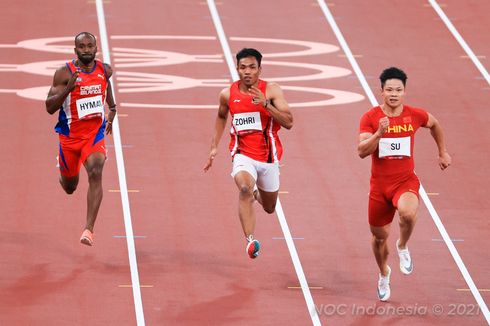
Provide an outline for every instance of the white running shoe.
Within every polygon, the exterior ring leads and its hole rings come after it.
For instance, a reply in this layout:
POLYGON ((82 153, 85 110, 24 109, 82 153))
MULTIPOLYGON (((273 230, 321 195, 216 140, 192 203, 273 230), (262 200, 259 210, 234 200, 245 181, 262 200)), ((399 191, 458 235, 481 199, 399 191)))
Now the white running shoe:
POLYGON ((400 270, 402 273, 407 275, 412 273, 413 269, 413 264, 408 248, 402 249, 399 248, 399 240, 400 242, 399 238, 396 243, 396 246, 400 261, 400 270))
POLYGON ((391 268, 387 265, 388 271, 388 276, 383 276, 380 272, 378 281, 377 294, 380 301, 387 301, 390 297, 391 293, 390 288, 390 282, 391 268))

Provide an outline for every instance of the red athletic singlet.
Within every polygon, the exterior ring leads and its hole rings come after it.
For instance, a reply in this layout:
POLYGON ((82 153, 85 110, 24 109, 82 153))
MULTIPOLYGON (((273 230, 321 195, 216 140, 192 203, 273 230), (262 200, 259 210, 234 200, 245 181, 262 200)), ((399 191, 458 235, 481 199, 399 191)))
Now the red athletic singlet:
MULTIPOLYGON (((408 175, 414 172, 414 161, 413 157, 414 139, 415 133, 418 128, 427 124, 429 115, 425 110, 411 107, 404 105, 402 113, 396 117, 389 117, 390 124, 387 130, 382 136, 377 149, 372 155, 372 177, 375 178, 382 176, 396 178, 396 176, 408 175)), ((377 130, 379 126, 379 120, 386 116, 378 105, 365 113, 362 117, 360 123, 360 133, 368 132, 374 134, 377 130)))
MULTIPOLYGON (((278 135, 278 130, 282 127, 272 117, 262 104, 252 104, 252 96, 242 93, 239 89, 240 80, 230 85, 230 97, 228 105, 232 119, 230 132, 231 138, 229 146, 232 157, 236 154, 242 154, 255 160, 268 163, 278 162, 281 159, 283 150, 278 135)), ((259 80, 258 87, 266 96, 266 90, 267 82, 259 80)))

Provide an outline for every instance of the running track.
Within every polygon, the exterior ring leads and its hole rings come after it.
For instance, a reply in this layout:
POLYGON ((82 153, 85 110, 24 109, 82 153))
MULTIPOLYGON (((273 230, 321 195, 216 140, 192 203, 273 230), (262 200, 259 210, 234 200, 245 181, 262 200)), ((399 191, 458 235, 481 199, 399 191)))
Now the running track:
MULTIPOLYGON (((104 198, 96 228, 96 247, 86 249, 77 243, 85 215, 86 178, 83 172, 78 193, 68 198, 58 185, 55 163, 57 140, 52 130, 55 120, 44 111, 42 90, 20 91, 50 85, 54 66, 72 57, 72 36, 84 29, 100 35, 95 4, 52 1, 46 6, 16 2, 3 10, 0 79, 2 110, 0 213, 2 217, 0 299, 0 325, 136 325, 309 325, 316 321, 310 314, 276 216, 258 213, 257 236, 264 247, 258 260, 247 260, 236 211, 236 193, 230 176, 226 134, 221 143, 220 154, 209 174, 201 173, 208 151, 219 90, 232 80, 207 2, 203 1, 163 1, 143 3, 104 1, 110 60, 116 72, 115 82, 119 111, 119 126, 129 203, 124 211, 112 137, 108 137, 109 156, 104 175, 104 198), (67 46, 62 49, 18 41, 67 37, 53 44, 67 46), (135 257, 125 239, 128 215, 134 231, 135 257), (137 274, 131 274, 129 256, 137 259, 137 274), (138 275, 141 290, 130 288, 138 275), (141 295, 141 311, 133 295, 141 295), (167 65, 172 58, 181 62, 167 65), (196 80, 206 80, 195 88, 196 80), (192 59, 178 54, 196 55, 192 59)), ((377 270, 370 250, 366 211, 370 160, 360 160, 356 154, 358 118, 371 104, 317 1, 217 2, 217 10, 232 53, 245 46, 257 47, 265 53, 263 78, 280 82, 290 103, 307 103, 332 98, 317 89, 350 92, 344 104, 294 105, 295 128, 281 132, 286 151, 283 161, 281 202, 321 324, 350 325, 486 325, 486 320, 425 206, 421 206, 417 228, 410 244, 415 264, 415 274, 405 278, 393 268, 391 302, 381 305, 375 298, 377 270), (290 54, 303 49, 296 41, 330 45, 318 53, 290 54), (305 78, 318 72, 311 65, 338 77, 305 78), (397 308, 406 313, 386 313, 397 308)), ((454 165, 443 173, 437 169, 436 149, 428 132, 419 132, 416 149, 417 172, 484 301, 489 302, 488 207, 489 115, 490 86, 427 1, 338 1, 328 6, 371 89, 377 96, 379 71, 392 64, 408 71, 408 102, 429 109, 443 124, 454 165)), ((463 2, 452 0, 440 5, 487 71, 490 52, 488 35, 490 4, 484 1, 463 2)), ((392 228, 390 265, 396 268, 397 256, 393 253, 397 230, 392 228)))

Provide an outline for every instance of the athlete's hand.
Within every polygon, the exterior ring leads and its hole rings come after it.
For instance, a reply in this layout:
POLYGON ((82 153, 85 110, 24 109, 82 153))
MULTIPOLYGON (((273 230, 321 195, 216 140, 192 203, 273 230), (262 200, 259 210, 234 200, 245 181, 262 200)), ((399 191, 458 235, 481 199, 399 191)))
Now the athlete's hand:
POLYGON ((252 103, 256 105, 261 104, 263 104, 266 100, 266 98, 264 94, 261 90, 254 86, 251 86, 248 91, 250 96, 252 96, 252 103))
POLYGON ((210 152, 209 157, 203 169, 205 171, 203 172, 207 172, 210 169, 212 165, 216 155, 217 155, 217 148, 212 148, 210 152))
POLYGON ((450 166, 452 162, 451 156, 446 152, 443 152, 445 153, 439 155, 439 167, 442 169, 440 170, 444 170, 450 166))
POLYGON ((72 75, 67 84, 66 88, 68 91, 69 92, 73 91, 76 85, 78 76, 79 76, 80 72, 80 71, 78 68, 72 75))
POLYGON ((389 121, 388 117, 385 116, 379 120, 379 126, 377 131, 376 132, 380 138, 384 133, 385 133, 389 126, 389 121))
POLYGON ((108 121, 106 124, 106 135, 111 135, 112 133, 112 122, 108 121))

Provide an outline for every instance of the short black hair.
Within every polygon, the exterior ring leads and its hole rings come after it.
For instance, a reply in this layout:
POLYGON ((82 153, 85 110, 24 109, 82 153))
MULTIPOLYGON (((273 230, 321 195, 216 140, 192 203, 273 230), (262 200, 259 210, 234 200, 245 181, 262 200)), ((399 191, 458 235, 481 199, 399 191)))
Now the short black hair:
POLYGON ((404 71, 396 67, 391 67, 384 70, 383 71, 379 77, 379 78, 381 82, 381 87, 383 88, 387 80, 392 79, 397 79, 401 81, 402 81, 403 85, 406 86, 406 81, 408 77, 404 71))
POLYGON ((236 55, 237 65, 238 66, 239 61, 244 58, 252 56, 255 57, 258 63, 259 68, 261 64, 262 55, 259 51, 253 48, 243 48, 243 49, 239 51, 236 55))
POLYGON ((86 36, 91 37, 94 41, 96 44, 96 38, 92 33, 88 32, 81 32, 75 36, 75 44, 77 43, 77 39, 81 36, 86 36))

